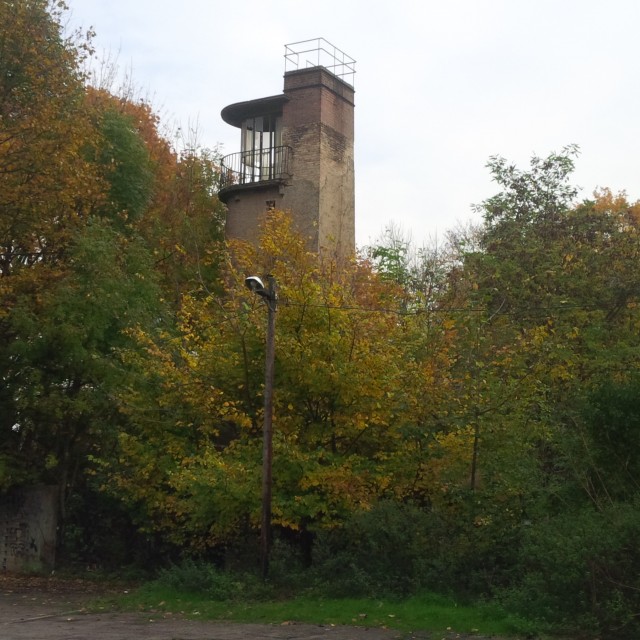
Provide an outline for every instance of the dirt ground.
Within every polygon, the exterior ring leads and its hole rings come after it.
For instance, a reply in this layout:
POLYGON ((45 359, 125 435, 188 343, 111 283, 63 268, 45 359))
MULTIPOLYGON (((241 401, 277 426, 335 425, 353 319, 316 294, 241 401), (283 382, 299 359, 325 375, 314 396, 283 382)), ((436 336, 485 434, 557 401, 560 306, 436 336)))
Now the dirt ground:
MULTIPOLYGON (((54 578, 27 578, 0 573, 0 640, 262 640, 266 639, 287 640, 393 640, 408 639, 440 640, 442 634, 404 634, 391 630, 291 623, 268 625, 199 621, 168 614, 152 616, 148 613, 89 612, 85 605, 105 593, 104 586, 81 580, 58 580, 54 578)), ((471 638, 452 633, 446 640, 467 640, 471 638)), ((471 636, 475 640, 484 640, 479 636, 471 636)))

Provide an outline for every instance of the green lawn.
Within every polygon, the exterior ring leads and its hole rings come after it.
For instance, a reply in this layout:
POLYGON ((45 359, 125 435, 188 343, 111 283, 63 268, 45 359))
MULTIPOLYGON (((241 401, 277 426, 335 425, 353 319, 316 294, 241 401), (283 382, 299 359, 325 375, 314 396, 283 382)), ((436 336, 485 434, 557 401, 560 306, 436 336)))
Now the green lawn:
POLYGON ((279 623, 291 621, 319 624, 353 625, 375 627, 385 627, 406 631, 416 631, 474 633, 481 635, 523 636, 533 630, 530 623, 508 616, 496 607, 485 605, 461 605, 450 599, 430 594, 415 596, 405 600, 335 599, 311 597, 297 597, 286 599, 248 602, 234 601, 213 601, 201 595, 182 593, 152 583, 122 597, 113 604, 119 608, 180 613, 187 616, 203 619, 261 623, 279 623))

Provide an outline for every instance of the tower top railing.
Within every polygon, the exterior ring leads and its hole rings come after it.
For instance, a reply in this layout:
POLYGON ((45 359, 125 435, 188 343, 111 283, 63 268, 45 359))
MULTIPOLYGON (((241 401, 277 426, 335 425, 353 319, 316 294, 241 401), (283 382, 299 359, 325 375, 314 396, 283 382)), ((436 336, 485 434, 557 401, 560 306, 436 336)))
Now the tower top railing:
POLYGON ((315 38, 307 40, 285 45, 285 72, 311 67, 320 66, 325 68, 351 86, 354 87, 355 60, 323 38, 315 38))

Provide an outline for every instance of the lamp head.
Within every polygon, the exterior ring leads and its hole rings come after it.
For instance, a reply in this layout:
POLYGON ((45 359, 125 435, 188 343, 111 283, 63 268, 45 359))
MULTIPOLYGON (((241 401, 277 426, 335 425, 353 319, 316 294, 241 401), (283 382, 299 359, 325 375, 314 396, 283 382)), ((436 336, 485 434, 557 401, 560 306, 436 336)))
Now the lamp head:
POLYGON ((250 276, 245 279, 245 284, 248 289, 254 293, 260 294, 266 290, 262 281, 259 277, 255 276, 250 276))
POLYGON ((245 279, 245 284, 249 290, 258 295, 262 297, 267 301, 271 301, 275 299, 270 292, 270 291, 265 288, 263 282, 259 277, 255 276, 250 276, 245 279))

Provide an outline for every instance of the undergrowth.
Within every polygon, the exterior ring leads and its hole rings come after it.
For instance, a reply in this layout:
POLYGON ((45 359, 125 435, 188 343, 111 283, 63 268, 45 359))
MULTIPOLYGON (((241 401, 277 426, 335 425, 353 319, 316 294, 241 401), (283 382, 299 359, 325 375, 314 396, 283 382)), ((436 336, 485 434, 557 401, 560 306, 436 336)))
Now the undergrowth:
POLYGON ((453 598, 431 593, 423 593, 403 598, 361 598, 333 597, 317 585, 309 585, 305 593, 293 596, 272 582, 263 582, 256 575, 224 572, 210 565, 189 561, 163 571, 157 579, 124 596, 119 597, 115 603, 118 608, 144 611, 157 614, 171 612, 201 619, 259 623, 279 623, 291 621, 319 624, 336 624, 391 628, 403 631, 455 632, 488 635, 526 635, 537 631, 524 619, 508 615, 497 606, 484 603, 464 603, 453 598))

